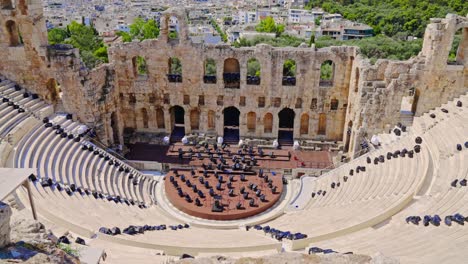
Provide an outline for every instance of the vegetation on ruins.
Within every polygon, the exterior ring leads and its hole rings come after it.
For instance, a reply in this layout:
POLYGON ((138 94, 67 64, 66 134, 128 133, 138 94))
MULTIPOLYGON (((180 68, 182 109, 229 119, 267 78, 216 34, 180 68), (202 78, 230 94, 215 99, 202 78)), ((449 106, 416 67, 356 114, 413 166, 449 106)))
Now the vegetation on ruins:
POLYGON ((87 26, 74 21, 65 28, 57 28, 51 29, 48 33, 49 44, 53 45, 56 44, 69 44, 76 48, 78 48, 80 52, 80 56, 85 65, 89 68, 93 68, 102 63, 107 63, 108 61, 107 47, 98 33, 92 26, 87 26))
POLYGON ((468 1, 464 0, 382 0, 377 1, 373 0, 311 0, 306 8, 319 7, 323 8, 326 12, 343 14, 344 18, 351 20, 364 23, 371 26, 376 34, 384 34, 391 37, 396 36, 414 36, 422 38, 426 27, 429 22, 430 18, 439 17, 444 17, 448 13, 456 13, 462 16, 468 15, 468 1))
POLYGON ((232 44, 236 47, 249 47, 254 46, 261 43, 268 44, 275 47, 297 47, 302 43, 306 42, 304 39, 284 34, 283 34, 278 37, 274 38, 273 38, 265 36, 258 36, 250 40, 249 39, 241 38, 237 41, 232 44))
POLYGON ((287 59, 284 64, 283 67, 283 76, 287 76, 294 77, 296 76, 296 62, 294 61, 295 60, 287 59))
POLYGON ((275 20, 271 17, 269 16, 264 19, 262 19, 258 25, 255 28, 257 32, 274 33, 278 36, 279 36, 284 32, 285 28, 286 27, 282 24, 276 24, 275 20))
POLYGON ((260 63, 257 59, 253 58, 252 58, 248 60, 247 67, 247 76, 251 76, 260 77, 261 72, 261 68, 260 63))
POLYGON ((155 20, 151 19, 146 21, 142 18, 136 18, 133 23, 129 27, 129 32, 120 31, 116 34, 120 36, 124 42, 130 42, 134 40, 138 40, 141 41, 147 39, 156 39, 159 35, 160 32, 159 27, 155 20))
MULTIPOLYGON (((227 34, 223 31, 215 20, 216 19, 212 19, 211 18, 210 23, 214 28, 220 36, 223 42, 227 42, 228 40, 227 34)), ((232 18, 231 19, 232 21, 232 18)))

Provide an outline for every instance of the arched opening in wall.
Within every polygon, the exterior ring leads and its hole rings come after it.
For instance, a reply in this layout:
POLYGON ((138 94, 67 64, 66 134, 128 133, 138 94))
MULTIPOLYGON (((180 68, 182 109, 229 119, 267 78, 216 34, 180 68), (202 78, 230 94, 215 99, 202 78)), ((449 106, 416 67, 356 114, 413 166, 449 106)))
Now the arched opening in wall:
POLYGON ((308 135, 309 133, 309 115, 306 113, 304 113, 301 117, 300 130, 300 134, 303 135, 308 135))
POLYGON ((216 63, 214 59, 207 59, 205 60, 204 69, 204 83, 211 84, 215 84, 217 81, 217 72, 216 63))
POLYGON ((3 9, 12 9, 14 8, 13 1, 11 0, 1 0, 0 3, 0 8, 3 9))
POLYGON ((111 121, 112 135, 114 144, 120 144, 119 132, 118 121, 117 115, 114 111, 111 115, 111 121))
POLYGON ((223 79, 224 79, 225 88, 230 88, 239 89, 240 87, 240 65, 238 60, 233 58, 229 58, 224 61, 223 79))
POLYGON ((360 72, 359 68, 356 68, 355 71, 355 77, 354 88, 355 86, 354 92, 356 92, 357 93, 359 88, 360 72))
POLYGON ((263 121, 264 127, 264 133, 272 133, 273 127, 273 115, 271 113, 267 113, 264 117, 263 121))
POLYGON ((349 151, 351 136, 352 135, 353 123, 352 121, 349 121, 346 133, 347 133, 346 135, 345 152, 348 152, 349 151))
POLYGON ((208 113, 208 130, 214 130, 215 128, 215 118, 216 116, 214 111, 212 110, 211 109, 208 113))
POLYGON ((180 140, 185 134, 185 110, 180 106, 174 106, 170 108, 171 119, 172 131, 171 137, 171 141, 174 142, 180 141, 180 140))
POLYGON ((179 58, 174 57, 170 57, 168 61, 168 66, 169 72, 167 76, 168 77, 168 81, 174 83, 181 83, 182 81, 182 64, 179 58))
POLYGON ((297 68, 296 63, 295 61, 291 59, 288 59, 284 62, 283 67, 283 73, 282 84, 285 86, 295 86, 296 84, 296 72, 297 68))
POLYGON ((261 79, 260 80, 261 72, 261 67, 260 63, 257 59, 253 58, 250 58, 247 63, 247 80, 246 80, 248 85, 260 85, 261 79))
POLYGON ((240 112, 237 108, 233 107, 228 107, 223 110, 224 120, 224 142, 228 143, 235 144, 239 141, 239 122, 240 112))
POLYGON ((60 99, 60 89, 55 79, 52 78, 47 81, 46 86, 48 93, 46 97, 49 101, 54 102, 55 102, 60 99))
POLYGON ((134 77, 136 78, 140 76, 147 76, 148 74, 148 70, 146 61, 143 57, 139 56, 132 58, 133 72, 134 70, 134 77))
POLYGON ((295 113, 292 109, 288 108, 283 108, 278 114, 279 121, 278 136, 278 140, 281 145, 292 145, 293 141, 294 131, 294 125, 295 113))
POLYGON ((199 130, 200 116, 200 111, 197 109, 192 109, 190 113, 190 120, 191 130, 199 130))
POLYGON ((468 28, 460 28, 455 33, 448 59, 448 64, 455 65, 465 65, 468 61, 468 28))
POLYGON ((172 42, 174 41, 178 41, 179 39, 179 31, 180 31, 178 18, 174 16, 170 16, 167 21, 168 31, 168 41, 172 42))
POLYGON ((143 128, 149 128, 149 122, 148 124, 149 120, 148 113, 146 108, 142 108, 141 111, 142 120, 143 128))
POLYGON ((330 103, 330 110, 334 111, 338 110, 339 106, 339 101, 336 99, 332 99, 330 103))
POLYGON ((324 113, 320 113, 319 116, 319 121, 317 134, 320 135, 326 135, 327 119, 326 114, 324 113))
POLYGON ((327 60, 321 64, 320 75, 320 81, 319 85, 323 87, 329 87, 333 86, 334 74, 335 69, 335 65, 331 60, 327 60))
POLYGON ((12 47, 16 47, 21 45, 22 43, 22 38, 18 28, 18 26, 15 21, 9 20, 5 23, 6 31, 8 34, 9 46, 12 47))
POLYGON ((247 128, 249 132, 255 132, 256 130, 256 113, 254 112, 249 112, 247 115, 247 128))
POLYGON ((156 120, 158 129, 163 129, 165 128, 165 124, 164 111, 162 108, 157 108, 156 111, 156 120))

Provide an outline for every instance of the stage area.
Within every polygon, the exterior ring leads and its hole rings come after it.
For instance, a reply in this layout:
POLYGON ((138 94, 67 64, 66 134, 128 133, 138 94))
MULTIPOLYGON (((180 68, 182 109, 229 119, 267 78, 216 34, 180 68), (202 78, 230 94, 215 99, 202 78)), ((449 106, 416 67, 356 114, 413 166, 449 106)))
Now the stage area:
MULTIPOLYGON (((142 143, 127 145, 130 151, 125 157, 130 160, 149 161, 164 163, 197 166, 201 165, 205 159, 209 159, 209 155, 203 147, 197 148, 194 146, 185 146, 181 143, 177 143, 169 145, 158 145, 142 143), (179 157, 179 148, 183 153, 183 158, 179 157), (202 161, 197 155, 201 151, 202 161), (190 158, 190 149, 192 149, 192 158, 190 158)), ((259 153, 254 153, 254 156, 257 161, 259 167, 267 169, 290 169, 304 167, 322 169, 332 166, 332 156, 330 152, 326 151, 311 151, 293 150, 292 147, 284 147, 279 150, 263 149, 264 156, 260 157, 259 153), (271 158, 272 151, 275 158, 271 158), (290 152, 290 158, 288 155, 290 152)), ((228 157, 230 152, 232 156, 237 154, 240 149, 236 146, 230 146, 221 151, 228 157)), ((257 152, 257 148, 254 148, 254 152, 257 152)), ((217 154, 214 150, 212 154, 217 154)))

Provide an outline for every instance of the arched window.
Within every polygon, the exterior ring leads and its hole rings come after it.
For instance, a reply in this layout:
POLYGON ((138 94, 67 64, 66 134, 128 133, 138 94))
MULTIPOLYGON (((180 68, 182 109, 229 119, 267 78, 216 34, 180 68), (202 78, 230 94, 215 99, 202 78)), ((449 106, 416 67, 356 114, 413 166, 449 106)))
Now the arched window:
POLYGON ((168 37, 169 41, 179 40, 179 23, 177 17, 173 16, 169 17, 167 22, 168 28, 168 37))
POLYGON ((225 87, 226 88, 233 88, 237 89, 240 88, 240 66, 238 60, 233 58, 229 58, 224 61, 224 67, 223 76, 225 87))
POLYGON ((328 87, 333 86, 334 72, 335 65, 334 64, 331 60, 327 60, 321 64, 320 77, 320 86, 328 87))
POLYGON ((317 98, 312 98, 311 103, 310 109, 312 110, 316 110, 317 109, 317 105, 318 101, 317 98))
POLYGON ((3 9, 12 9, 14 8, 12 0, 1 0, 0 3, 0 8, 3 9))
POLYGON ((339 105, 339 101, 336 99, 332 99, 330 105, 330 110, 338 110, 339 105))
POLYGON ((247 115, 247 128, 249 132, 255 132, 256 128, 256 113, 254 112, 249 112, 247 115))
POLYGON ((179 58, 171 57, 168 62, 168 66, 169 70, 168 77, 169 82, 173 82, 178 83, 182 82, 182 66, 181 62, 179 58))
POLYGON ((264 117, 263 123, 264 125, 264 133, 272 133, 273 121, 273 115, 271 113, 267 113, 264 117))
POLYGON ((157 127, 160 129, 164 129, 165 127, 164 112, 162 108, 157 108, 156 111, 156 115, 157 127))
POLYGON ((149 126, 148 121, 149 121, 147 109, 146 108, 142 108, 141 111, 142 118, 143 128, 148 128, 149 126))
POLYGON ((193 130, 197 130, 199 129, 200 113, 198 109, 192 109, 190 113, 190 119, 191 129, 193 130))
POLYGON ((284 62, 283 67, 283 77, 282 82, 284 86, 295 86, 296 84, 296 63, 295 61, 291 59, 288 59, 284 62))
POLYGON ((261 78, 260 80, 261 72, 261 68, 260 63, 257 59, 253 58, 252 58, 248 60, 247 65, 247 84, 250 85, 260 85, 260 84, 261 78))
POLYGON ((306 113, 305 113, 301 116, 300 127, 300 134, 303 135, 307 135, 309 132, 309 115, 306 113))
POLYGON ((326 135, 327 119, 326 115, 325 113, 321 113, 320 115, 319 113, 319 121, 318 130, 317 134, 320 135, 326 135))
POLYGON ((212 110, 211 109, 208 113, 208 129, 210 130, 214 130, 215 128, 215 112, 212 110))
POLYGON ((147 76, 148 72, 146 61, 143 57, 139 56, 132 58, 133 69, 135 78, 136 77, 141 76, 147 76))
POLYGON ((205 60, 204 71, 204 83, 207 83, 214 84, 217 82, 217 78, 216 76, 217 74, 216 63, 214 59, 207 59, 205 60))
POLYGON ((18 27, 15 21, 10 20, 6 22, 5 27, 6 25, 6 30, 8 34, 9 42, 9 46, 12 47, 20 46, 21 45, 21 41, 19 32, 18 27))

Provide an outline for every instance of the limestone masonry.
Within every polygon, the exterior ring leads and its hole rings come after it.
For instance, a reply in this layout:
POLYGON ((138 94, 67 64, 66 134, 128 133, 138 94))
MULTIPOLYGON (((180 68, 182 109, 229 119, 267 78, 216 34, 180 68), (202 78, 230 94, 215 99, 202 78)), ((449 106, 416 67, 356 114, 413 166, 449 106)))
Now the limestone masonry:
POLYGON ((1 36, 0 41, 2 62, 0 66, 0 73, 54 104, 57 110, 70 112, 83 123, 95 128, 100 139, 106 144, 124 144, 124 138, 136 132, 154 133, 159 136, 170 134, 175 126, 182 126, 186 134, 199 133, 215 136, 223 136, 224 128, 229 125, 224 119, 224 109, 237 109, 239 113, 239 130, 241 138, 277 138, 285 117, 294 120, 290 128, 295 140, 315 140, 342 141, 351 154, 357 151, 362 139, 387 130, 399 122, 404 122, 466 92, 467 83, 468 18, 448 14, 445 19, 432 19, 426 30, 422 52, 418 56, 407 61, 380 60, 374 65, 361 55, 358 48, 345 46, 317 49, 304 44, 297 48, 276 48, 265 44, 250 48, 234 48, 228 45, 207 45, 190 43, 187 32, 186 11, 182 9, 168 9, 161 22, 161 33, 158 39, 120 44, 109 49, 109 63, 89 71, 80 60, 78 50, 65 46, 48 46, 47 33, 40 0, 20 0, 16 7, 0 9, 1 36), (463 36, 458 51, 456 65, 447 64, 448 55, 456 32, 461 29, 463 36), (247 81, 247 63, 250 58, 258 59, 261 66, 259 81, 247 81), (172 16, 177 17, 180 29, 178 39, 169 39, 168 19, 172 16), (321 64, 328 61, 333 62, 332 80, 320 80, 321 64), (295 78, 283 75, 283 64, 288 58, 296 62, 295 78), (211 58, 216 64, 216 76, 207 76, 204 64, 211 58), (171 58, 178 58, 182 65, 182 75, 171 72, 171 58), (147 73, 141 75, 137 68, 137 57, 145 58, 147 73))

